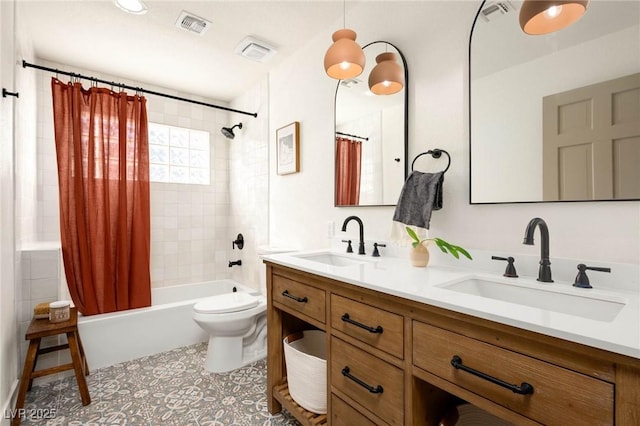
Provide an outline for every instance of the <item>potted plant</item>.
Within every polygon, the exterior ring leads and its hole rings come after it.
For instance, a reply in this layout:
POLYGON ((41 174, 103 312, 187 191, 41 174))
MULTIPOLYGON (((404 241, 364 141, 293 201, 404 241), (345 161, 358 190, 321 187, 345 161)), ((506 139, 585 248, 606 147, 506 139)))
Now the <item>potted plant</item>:
POLYGON ((457 259, 459 259, 461 254, 471 260, 472 258, 470 254, 463 248, 459 246, 451 244, 448 242, 440 238, 430 238, 420 239, 414 230, 409 227, 405 227, 407 234, 413 239, 412 246, 413 248, 410 253, 413 266, 426 267, 429 261, 429 253, 426 242, 434 241, 440 250, 453 256, 457 259))

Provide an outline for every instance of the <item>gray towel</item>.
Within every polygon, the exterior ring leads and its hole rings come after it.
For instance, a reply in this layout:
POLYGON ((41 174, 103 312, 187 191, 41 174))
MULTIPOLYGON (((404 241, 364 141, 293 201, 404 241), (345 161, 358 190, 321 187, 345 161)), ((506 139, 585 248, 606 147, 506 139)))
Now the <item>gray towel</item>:
POLYGON ((402 189, 393 218, 394 221, 423 228, 428 229, 432 211, 442 209, 442 189, 444 178, 444 172, 430 173, 425 173, 413 171, 407 179, 402 189))

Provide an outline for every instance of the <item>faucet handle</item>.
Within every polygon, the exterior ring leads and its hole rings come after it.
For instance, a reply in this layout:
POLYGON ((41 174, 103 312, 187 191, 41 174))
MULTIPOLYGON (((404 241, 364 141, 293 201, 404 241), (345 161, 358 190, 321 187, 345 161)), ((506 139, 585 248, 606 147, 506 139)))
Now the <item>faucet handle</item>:
POLYGON ((353 253, 353 249, 351 243, 353 241, 349 240, 342 240, 342 242, 348 243, 346 251, 348 253, 353 253))
POLYGON ((380 253, 379 252, 378 247, 386 247, 386 244, 385 244, 374 242, 373 247, 374 245, 374 250, 372 254, 372 257, 380 257, 380 253))
POLYGON ((509 257, 505 258, 503 257, 493 256, 490 258, 494 260, 498 260, 507 261, 508 263, 505 272, 502 276, 516 278, 518 277, 514 264, 515 259, 513 257, 509 257))
POLYGON ((579 271, 577 275, 573 286, 581 288, 593 288, 590 284, 588 276, 586 274, 586 270, 590 270, 604 272, 611 272, 611 268, 605 267, 594 267, 588 266, 584 264, 578 264, 577 267, 578 271, 579 271))

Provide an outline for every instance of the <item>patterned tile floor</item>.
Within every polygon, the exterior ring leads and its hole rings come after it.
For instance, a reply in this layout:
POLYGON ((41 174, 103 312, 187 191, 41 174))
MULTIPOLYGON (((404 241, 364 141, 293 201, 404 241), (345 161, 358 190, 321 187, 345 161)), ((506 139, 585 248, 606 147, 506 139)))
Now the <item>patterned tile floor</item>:
POLYGON ((27 417, 22 421, 22 425, 59 425, 69 426, 92 425, 115 425, 156 426, 160 425, 193 426, 255 426, 298 425, 297 421, 286 412, 273 416, 268 413, 266 405, 266 362, 262 360, 243 368, 222 374, 211 374, 202 367, 206 354, 206 342, 91 371, 87 379, 93 403, 82 407, 75 376, 35 386, 28 392, 25 406, 27 417), (28 418, 30 414, 49 418, 28 418))

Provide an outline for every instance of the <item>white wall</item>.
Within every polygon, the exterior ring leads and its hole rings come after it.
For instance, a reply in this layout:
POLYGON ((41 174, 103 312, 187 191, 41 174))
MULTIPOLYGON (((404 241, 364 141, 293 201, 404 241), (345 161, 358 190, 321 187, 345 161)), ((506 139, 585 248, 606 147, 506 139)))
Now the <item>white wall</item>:
MULTIPOLYGON (((439 236, 465 247, 503 253, 537 255, 541 248, 522 245, 522 239, 527 222, 535 216, 543 217, 550 228, 550 257, 578 259, 587 263, 609 262, 640 263, 640 202, 602 202, 545 204, 469 205, 468 99, 468 73, 467 52, 470 29, 480 1, 421 2, 393 2, 393 19, 389 19, 390 2, 366 2, 349 11, 346 25, 356 30, 361 45, 374 40, 388 40, 402 50, 407 59, 409 74, 410 162, 416 154, 431 148, 444 148, 451 154, 452 163, 445 180, 444 208, 432 214, 431 235, 439 236), (410 16, 421 16, 417 24, 410 16)), ((331 243, 327 233, 328 222, 334 222, 336 231, 348 215, 356 214, 364 220, 366 240, 387 240, 394 208, 333 208, 333 99, 336 83, 324 74, 322 58, 331 41, 331 33, 343 24, 337 21, 335 27, 327 29, 270 75, 270 144, 275 143, 273 135, 276 128, 295 120, 301 121, 301 173, 277 177, 272 167, 270 174, 270 235, 272 243, 292 245, 307 249, 329 247, 331 243)), ((357 227, 351 223, 348 232, 357 237, 357 227)), ((272 152, 270 159, 272 166, 276 160, 272 152)), ((504 265, 495 265, 498 272, 504 265)))
MULTIPOLYGON (((13 128, 14 106, 18 99, 10 96, 5 98, 0 98, 0 409, 2 413, 11 408, 11 395, 17 384, 18 366, 17 322, 15 300, 16 259, 15 248, 14 182, 14 133, 13 128)), ((3 53, 0 57, 0 86, 12 92, 17 92, 14 82, 14 1, 1 1, 0 6, 0 48, 3 53)), ((2 416, 0 422, 4 425, 10 422, 2 416)))

